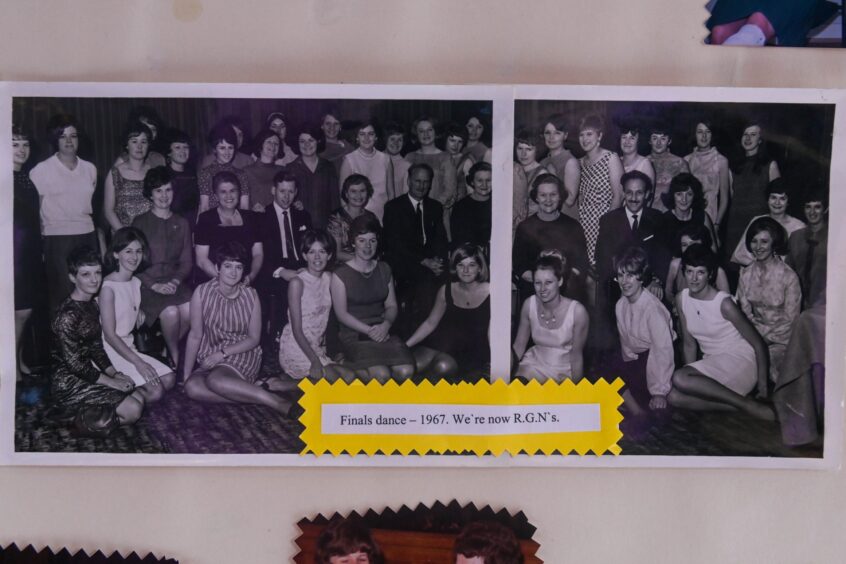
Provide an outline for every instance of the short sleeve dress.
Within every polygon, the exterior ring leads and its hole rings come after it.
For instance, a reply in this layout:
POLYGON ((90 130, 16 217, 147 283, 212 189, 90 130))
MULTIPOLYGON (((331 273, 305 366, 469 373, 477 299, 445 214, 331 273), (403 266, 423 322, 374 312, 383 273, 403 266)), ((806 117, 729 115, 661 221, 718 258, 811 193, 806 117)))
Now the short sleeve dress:
POLYGON ((744 396, 755 388, 757 381, 757 371, 756 356, 753 348, 740 334, 732 323, 724 318, 721 311, 721 305, 725 299, 731 299, 727 293, 719 291, 712 300, 699 300, 690 296, 687 288, 681 291, 682 309, 686 322, 686 329, 697 342, 703 354, 703 358, 688 365, 708 377, 722 384, 736 393, 744 396))
MULTIPOLYGON (((301 300, 302 330, 311 348, 317 355, 324 366, 331 363, 326 353, 325 337, 328 321, 332 306, 330 291, 331 273, 323 272, 319 278, 305 270, 296 275, 303 283, 303 292, 301 300)), ((285 325, 280 339, 279 360, 281 366, 290 377, 297 379, 307 378, 312 363, 295 340, 291 324, 289 310, 289 322, 285 325)))
MULTIPOLYGON (((153 367, 159 377, 174 371, 163 363, 147 355, 138 352, 134 345, 132 333, 135 327, 141 300, 141 282, 138 278, 134 277, 125 282, 109 280, 104 280, 102 284, 103 288, 109 288, 114 292, 115 315, 115 332, 122 341, 145 362, 153 367)), ((103 340, 103 346, 111 363, 118 371, 122 372, 131 378, 137 387, 145 385, 146 381, 131 362, 119 354, 105 339, 105 334, 103 340)))
MULTIPOLYGON (((390 267, 385 262, 379 262, 374 270, 365 274, 354 269, 347 264, 342 265, 333 272, 345 286, 348 312, 357 319, 369 325, 380 323, 384 320, 384 303, 387 298, 392 275, 390 267)), ((400 338, 391 335, 387 341, 381 343, 374 341, 368 336, 346 326, 341 323, 339 334, 342 349, 345 355, 345 365, 353 369, 364 369, 378 365, 393 366, 414 363, 413 355, 400 338)))
MULTIPOLYGON (((220 293, 218 280, 214 279, 200 285, 196 291, 200 295, 201 310, 203 322, 203 334, 197 356, 198 364, 207 357, 219 351, 224 347, 234 345, 248 338, 250 323, 258 298, 256 291, 250 287, 240 286, 237 294, 230 298, 220 293)), ((254 383, 260 370, 262 352, 259 345, 247 351, 229 355, 217 365, 232 368, 244 381, 254 383)))
POLYGON ((529 316, 531 327, 531 336, 534 344, 524 355, 520 362, 515 375, 520 377, 542 381, 552 380, 562 382, 571 377, 572 369, 570 358, 574 333, 576 300, 571 300, 561 324, 558 328, 550 329, 544 326, 540 321, 538 314, 539 305, 536 296, 529 296, 529 316))

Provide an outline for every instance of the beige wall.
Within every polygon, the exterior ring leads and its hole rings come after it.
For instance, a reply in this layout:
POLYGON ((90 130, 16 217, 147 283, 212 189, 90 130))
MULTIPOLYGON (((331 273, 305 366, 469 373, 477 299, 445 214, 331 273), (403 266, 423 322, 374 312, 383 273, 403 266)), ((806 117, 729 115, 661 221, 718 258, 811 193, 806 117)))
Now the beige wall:
MULTIPOLYGON (((372 1, 350 0, 203 2, 198 0, 133 2, 2 0, 0 24, 0 80, 278 82, 569 83, 809 87, 846 88, 846 50, 738 49, 701 47, 704 0, 570 0, 532 1, 470 0, 372 1)), ((87 549, 157 551, 186 563, 285 563, 295 552, 296 520, 317 513, 454 499, 523 511, 538 528, 539 555, 549 562, 843 562, 846 545, 843 528, 846 499, 846 480, 840 471, 677 470, 555 470, 217 469, 0 468, 0 544, 19 541, 87 549)))

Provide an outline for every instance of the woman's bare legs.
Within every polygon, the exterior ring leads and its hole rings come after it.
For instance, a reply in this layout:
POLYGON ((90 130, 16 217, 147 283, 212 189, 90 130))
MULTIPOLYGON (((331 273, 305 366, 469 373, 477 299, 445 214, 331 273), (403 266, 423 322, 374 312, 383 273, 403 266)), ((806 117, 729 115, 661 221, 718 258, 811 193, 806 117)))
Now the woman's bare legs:
POLYGON ((29 374, 30 372, 29 368, 24 362, 21 356, 22 352, 22 341, 21 337, 26 325, 32 314, 32 309, 15 310, 15 326, 16 346, 17 380, 20 381, 22 374, 29 374))
POLYGON ((128 425, 137 421, 143 413, 145 402, 143 397, 140 392, 136 390, 122 401, 115 409, 120 425, 128 425))
POLYGON ((667 399, 672 405, 683 408, 695 410, 715 410, 730 411, 737 410, 742 411, 756 418, 764 420, 775 421, 775 412, 767 406, 753 399, 740 395, 688 365, 676 370, 673 375, 673 388, 667 399))
POLYGON ((175 386, 176 376, 174 372, 171 372, 161 376, 157 385, 155 385, 148 383, 137 388, 137 391, 141 394, 145 401, 145 403, 151 403, 161 400, 164 394, 175 386))
POLYGON ((178 366, 179 358, 179 342, 185 335, 190 327, 190 301, 176 306, 168 306, 160 313, 159 318, 161 325, 163 337, 170 357, 174 366, 178 366))
POLYGON ((240 378, 234 370, 225 366, 217 366, 206 374, 193 374, 185 384, 186 393, 193 399, 204 402, 217 403, 242 403, 263 405, 283 414, 287 414, 291 406, 291 402, 283 400, 280 396, 265 390, 240 378))
POLYGON ((711 43, 717 45, 721 45, 730 37, 737 33, 743 26, 748 24, 757 26, 761 31, 767 41, 771 40, 775 36, 775 32, 771 24, 765 15, 760 12, 755 12, 745 19, 738 20, 724 24, 717 25, 712 28, 711 35, 711 43))
POLYGON ((451 376, 457 372, 458 368, 456 361, 448 354, 423 346, 417 346, 413 351, 415 359, 417 373, 422 373, 429 371, 431 375, 437 378, 444 378, 451 376))

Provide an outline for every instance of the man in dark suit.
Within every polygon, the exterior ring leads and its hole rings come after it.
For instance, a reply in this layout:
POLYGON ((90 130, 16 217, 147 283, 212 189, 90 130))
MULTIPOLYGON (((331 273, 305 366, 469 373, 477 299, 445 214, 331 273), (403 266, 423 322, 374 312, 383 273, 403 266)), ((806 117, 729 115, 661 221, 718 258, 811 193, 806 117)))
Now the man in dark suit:
POLYGON ((263 317, 263 341, 272 341, 284 326, 287 314, 287 297, 288 283, 306 264, 300 247, 304 233, 312 227, 310 215, 306 211, 296 209, 293 205, 298 193, 297 178, 283 170, 274 176, 272 189, 273 203, 266 208, 262 215, 262 238, 264 258, 256 285, 261 301, 263 317))
POLYGON ((643 280, 644 288, 661 298, 671 257, 664 238, 662 213, 645 205, 652 197, 653 186, 649 177, 639 171, 630 171, 621 177, 624 200, 624 206, 608 212, 601 217, 595 257, 597 276, 597 302, 598 318, 596 339, 603 343, 615 342, 614 306, 621 293, 615 281, 614 257, 628 247, 637 246, 646 251, 653 274, 653 280, 643 280))
POLYGON ((410 166, 408 173, 408 193, 391 200, 385 205, 383 237, 384 257, 392 268, 400 309, 397 325, 400 335, 407 338, 430 312, 438 288, 448 279, 448 243, 444 224, 443 209, 440 203, 428 197, 434 175, 433 170, 428 165, 420 163, 410 166))

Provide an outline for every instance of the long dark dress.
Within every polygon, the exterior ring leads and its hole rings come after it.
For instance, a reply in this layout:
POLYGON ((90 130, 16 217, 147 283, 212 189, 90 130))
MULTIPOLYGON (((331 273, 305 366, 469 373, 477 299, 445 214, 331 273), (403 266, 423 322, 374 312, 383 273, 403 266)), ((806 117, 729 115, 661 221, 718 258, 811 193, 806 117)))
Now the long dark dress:
POLYGON ((59 307, 52 323, 52 329, 55 335, 55 348, 52 354, 53 368, 51 383, 52 400, 55 406, 71 413, 83 407, 95 405, 116 406, 122 402, 130 392, 123 392, 101 384, 96 383, 101 373, 112 365, 103 346, 99 308, 95 301, 78 301, 69 296, 59 307))
POLYGON ((748 158, 734 171, 733 192, 726 220, 726 232, 723 250, 725 255, 728 259, 736 247, 750 221, 756 216, 769 214, 766 191, 769 181, 770 162, 761 162, 754 156, 748 158))
MULTIPOLYGON (((365 324, 372 325, 384 321, 384 303, 388 295, 391 278, 391 270, 387 263, 379 262, 374 270, 367 274, 362 273, 345 264, 335 269, 335 274, 343 283, 346 290, 348 313, 365 324)), ((341 324, 339 338, 345 357, 345 365, 353 369, 364 369, 378 365, 394 366, 414 363, 414 359, 410 351, 398 336, 390 336, 388 340, 380 343, 373 340, 367 335, 341 324)))
POLYGON ((808 32, 813 28, 821 24, 831 17, 837 9, 837 5, 821 0, 719 0, 713 9, 711 16, 706 23, 709 30, 716 26, 744 19, 756 12, 764 13, 775 31, 779 46, 802 46, 806 44, 808 32))
POLYGON ((38 193, 28 174, 20 171, 14 171, 13 225, 14 261, 14 297, 16 310, 30 309, 43 290, 44 267, 42 261, 42 248, 40 228, 39 201, 38 193))
POLYGON ((317 166, 313 172, 302 159, 302 157, 298 157, 285 168, 298 179, 298 198, 309 213, 312 219, 312 223, 315 228, 325 228, 330 214, 341 204, 338 180, 338 176, 332 163, 325 159, 318 158, 317 166))
POLYGON ((452 247, 465 243, 471 243, 481 246, 489 258, 489 252, 492 223, 492 198, 482 201, 478 201, 469 196, 461 199, 454 207, 450 219, 450 224, 452 239, 452 247))
POLYGON ((147 239, 149 251, 149 267, 136 274, 142 283, 141 292, 141 308, 145 315, 145 324, 151 326, 158 318, 162 310, 169 306, 182 304, 191 301, 192 291, 186 281, 192 270, 192 248, 190 228, 187 219, 175 213, 167 219, 162 219, 150 211, 135 218, 132 225, 142 231, 147 239), (153 284, 170 282, 175 279, 180 282, 174 295, 161 294, 152 290, 153 284))
POLYGON ((452 294, 452 283, 447 283, 444 287, 446 306, 444 315, 436 329, 424 342, 425 346, 448 354, 456 360, 459 370, 463 372, 482 369, 490 365, 490 348, 488 336, 490 320, 490 296, 486 297, 484 301, 476 308, 464 308, 457 306, 454 302, 452 294))

